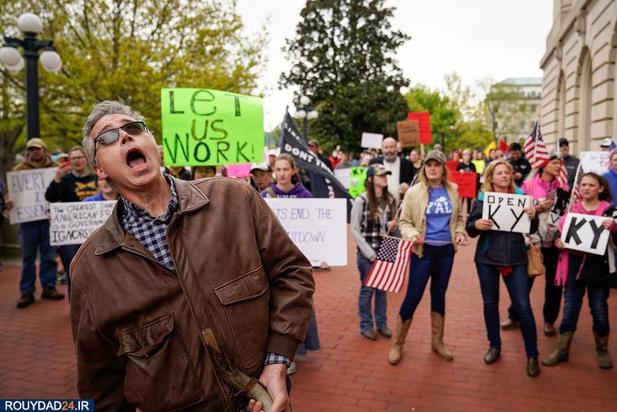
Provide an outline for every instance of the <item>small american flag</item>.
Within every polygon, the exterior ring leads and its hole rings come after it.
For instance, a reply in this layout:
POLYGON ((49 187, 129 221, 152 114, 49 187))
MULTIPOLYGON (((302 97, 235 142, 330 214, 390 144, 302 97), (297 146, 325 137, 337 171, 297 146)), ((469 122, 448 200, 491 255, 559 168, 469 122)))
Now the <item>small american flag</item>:
POLYGON ((405 277, 409 270, 412 242, 409 240, 404 240, 396 237, 384 236, 381 243, 377 256, 369 272, 365 282, 365 286, 374 288, 390 292, 399 292, 403 284, 405 277))
MULTIPOLYGON (((561 186, 564 187, 567 185, 568 181, 568 175, 564 160, 562 159, 561 158, 560 165, 560 173, 558 177, 558 181, 561 186)), ((572 188, 569 189, 572 190, 572 188)))
POLYGON ((570 203, 569 208, 570 206, 570 210, 574 204, 575 203, 582 200, 580 193, 579 187, 582 176, 584 173, 581 162, 579 164, 575 177, 575 179, 573 185, 574 187, 569 189, 571 190, 570 203))
POLYGON ((540 130, 539 122, 536 121, 532 130, 526 140, 524 146, 525 155, 533 168, 536 169, 549 159, 549 155, 540 130))

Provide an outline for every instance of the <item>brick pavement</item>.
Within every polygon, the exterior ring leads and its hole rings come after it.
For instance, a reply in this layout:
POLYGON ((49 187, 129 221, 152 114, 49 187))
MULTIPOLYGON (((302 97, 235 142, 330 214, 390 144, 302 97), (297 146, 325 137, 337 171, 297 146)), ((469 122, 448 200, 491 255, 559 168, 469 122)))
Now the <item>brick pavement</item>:
MULTIPOLYGON (((600 370, 596 367, 589 311, 584 308, 572 348, 570 362, 551 369, 543 368, 539 378, 529 379, 525 373, 525 358, 520 331, 502 332, 503 355, 500 361, 490 366, 484 365, 482 358, 487 346, 482 315, 482 304, 473 262, 473 247, 464 248, 457 256, 447 299, 446 342, 454 348, 455 359, 452 363, 440 360, 430 349, 429 299, 425 298, 418 309, 405 348, 405 358, 399 366, 393 367, 385 362, 389 341, 381 338, 376 342, 367 341, 359 335, 356 299, 359 283, 353 247, 349 245, 349 266, 326 272, 316 273, 317 291, 315 299, 322 349, 298 359, 298 372, 293 378, 294 384, 292 396, 295 411, 477 411, 508 410, 573 411, 617 411, 617 368, 609 371, 600 370)), ((37 301, 32 307, 22 310, 15 309, 19 267, 6 265, 0 276, 0 398, 15 397, 76 397, 74 386, 74 361, 68 321, 68 306, 66 302, 37 301)), ((542 282, 536 282, 532 297, 534 311, 539 330, 541 325, 542 282)), ((554 347, 556 339, 539 335, 540 356, 547 355, 554 347)), ((389 318, 393 320, 402 296, 389 295, 389 318)), ((617 302, 614 290, 610 301, 611 323, 616 324, 617 302)), ((505 314, 508 293, 502 288, 501 314, 505 314)), ((617 362, 617 338, 612 336, 610 346, 617 362)))

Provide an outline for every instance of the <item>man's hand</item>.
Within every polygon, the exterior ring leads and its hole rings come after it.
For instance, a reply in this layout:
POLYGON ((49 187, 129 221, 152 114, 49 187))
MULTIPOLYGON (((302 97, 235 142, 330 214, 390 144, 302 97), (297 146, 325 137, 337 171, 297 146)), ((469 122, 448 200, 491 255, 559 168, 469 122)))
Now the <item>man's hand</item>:
POLYGON ((65 165, 57 168, 57 170, 54 177, 54 181, 57 183, 61 183, 60 182, 65 175, 71 170, 71 166, 69 162, 65 165))
MULTIPOLYGON (((273 403, 271 412, 285 412, 290 410, 290 403, 286 383, 286 378, 287 366, 284 364, 271 364, 265 366, 259 380, 267 389, 272 399, 273 403)), ((261 403, 251 399, 249 403, 249 410, 252 412, 261 412, 263 409, 261 403)))

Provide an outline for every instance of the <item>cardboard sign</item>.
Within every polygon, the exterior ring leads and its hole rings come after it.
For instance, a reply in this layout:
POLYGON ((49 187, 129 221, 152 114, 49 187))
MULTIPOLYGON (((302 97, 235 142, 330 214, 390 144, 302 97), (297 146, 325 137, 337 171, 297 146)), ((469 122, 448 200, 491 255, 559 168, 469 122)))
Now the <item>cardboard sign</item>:
POLYGON ((318 266, 322 260, 331 266, 347 266, 347 254, 346 199, 321 199, 311 198, 307 199, 289 198, 265 198, 266 201, 272 209, 294 243, 310 261, 313 266, 318 266))
POLYGON ((351 172, 349 184, 349 194, 355 199, 362 193, 366 190, 365 184, 367 177, 368 167, 352 167, 351 172))
POLYGON ((382 145, 383 138, 384 138, 383 134, 370 133, 364 132, 362 134, 361 147, 366 148, 372 148, 381 149, 382 145))
POLYGON ((408 112, 408 120, 416 120, 419 122, 420 134, 420 144, 430 144, 432 139, 431 129, 430 112, 408 112))
POLYGON ((57 168, 43 168, 41 169, 7 172, 7 186, 10 199, 13 203, 13 207, 9 212, 10 223, 15 224, 49 219, 47 213, 49 209, 48 203, 45 199, 45 193, 49 185, 54 178, 57 168))
POLYGON ((472 172, 467 172, 453 171, 448 173, 451 181, 457 184, 457 191, 461 198, 475 198, 477 191, 477 174, 472 172))
POLYGON ((397 122, 397 129, 398 139, 402 147, 409 147, 416 146, 420 144, 420 128, 418 120, 407 120, 397 122))
POLYGON ((111 214, 117 201, 97 201, 93 202, 82 202, 50 203, 50 242, 51 246, 69 245, 77 245, 81 244, 99 227, 108 219, 111 214))
POLYGON ((561 236, 561 240, 567 249, 575 250, 599 255, 603 255, 606 251, 610 233, 601 224, 608 219, 606 216, 598 216, 574 213, 567 213, 561 236))
POLYGON ((334 170, 334 174, 338 181, 342 184, 345 189, 349 189, 349 184, 351 173, 351 168, 339 168, 334 170))
POLYGON ((580 153, 580 163, 584 173, 590 172, 594 172, 601 175, 605 173, 609 170, 609 156, 610 152, 606 151, 588 151, 580 153))
POLYGON ((482 218, 493 220, 493 225, 492 230, 510 232, 529 233, 531 221, 524 209, 532 205, 534 200, 530 196, 491 192, 484 193, 482 218))
POLYGON ((461 161, 453 160, 446 160, 446 167, 447 167, 449 171, 457 171, 457 167, 460 162, 461 161))
POLYGON ((263 162, 264 143, 263 120, 263 101, 256 97, 206 89, 174 88, 176 89, 161 89, 162 133, 165 165, 175 166, 224 165, 230 164, 257 163, 263 162))

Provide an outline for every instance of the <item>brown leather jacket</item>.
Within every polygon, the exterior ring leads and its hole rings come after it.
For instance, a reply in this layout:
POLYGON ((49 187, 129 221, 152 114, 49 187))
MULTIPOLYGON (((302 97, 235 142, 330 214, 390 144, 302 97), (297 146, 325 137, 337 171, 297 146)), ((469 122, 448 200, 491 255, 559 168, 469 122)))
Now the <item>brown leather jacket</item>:
POLYGON ((200 337, 203 328, 212 328, 222 349, 237 367, 252 376, 258 376, 267 350, 293 359, 297 344, 304 339, 311 313, 314 284, 310 264, 292 242, 265 202, 249 185, 230 179, 214 178, 193 182, 174 180, 180 207, 171 220, 167 236, 177 273, 172 272, 157 263, 149 252, 132 236, 125 232, 119 219, 120 201, 110 219, 83 244, 72 263, 71 321, 77 359, 79 395, 85 399, 94 399, 97 410, 131 410, 136 407, 145 412, 181 409, 207 411, 235 410, 239 405, 232 389, 222 382, 200 337))

